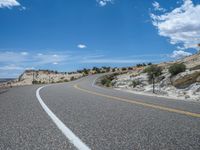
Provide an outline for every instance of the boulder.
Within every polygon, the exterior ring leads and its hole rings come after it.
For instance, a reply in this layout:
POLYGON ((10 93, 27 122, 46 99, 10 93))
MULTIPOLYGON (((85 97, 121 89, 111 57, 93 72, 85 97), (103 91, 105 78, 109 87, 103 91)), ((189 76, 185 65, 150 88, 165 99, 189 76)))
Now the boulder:
POLYGON ((200 70, 197 70, 193 71, 187 71, 179 74, 171 78, 172 85, 178 88, 185 88, 196 82, 200 82, 200 70))

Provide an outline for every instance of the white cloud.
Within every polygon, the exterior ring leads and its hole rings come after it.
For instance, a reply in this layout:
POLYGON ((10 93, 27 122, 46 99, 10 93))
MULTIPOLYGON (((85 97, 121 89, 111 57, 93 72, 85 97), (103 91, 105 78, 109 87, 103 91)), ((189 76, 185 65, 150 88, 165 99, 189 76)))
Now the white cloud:
POLYGON ((35 66, 39 66, 47 64, 53 64, 55 62, 59 63, 64 62, 65 62, 68 57, 68 55, 63 53, 61 54, 57 54, 49 52, 48 54, 36 53, 37 54, 31 53, 29 56, 29 53, 25 52, 17 53, 19 52, 11 52, 8 51, 4 52, 0 52, 0 65, 3 64, 20 64, 24 65, 24 64, 28 65, 27 67, 35 65, 35 66))
POLYGON ((11 70, 9 71, 14 70, 23 70, 25 68, 12 64, 10 65, 0 67, 0 70, 4 71, 5 70, 11 70))
POLYGON ((176 8, 169 12, 164 13, 160 15, 157 15, 152 13, 151 16, 153 25, 157 28, 160 36, 162 36, 166 37, 170 39, 170 43, 175 45, 175 44, 184 48, 184 49, 193 48, 197 49, 197 44, 200 43, 200 4, 196 5, 193 4, 192 0, 183 0, 183 4, 180 7, 176 8))
POLYGON ((161 7, 159 3, 156 1, 155 0, 152 4, 154 8, 155 11, 164 11, 162 12, 167 11, 165 9, 161 7))
POLYGON ((37 56, 42 56, 43 54, 42 53, 38 53, 37 56))
POLYGON ((25 70, 35 70, 35 68, 33 67, 29 67, 25 68, 25 70))
POLYGON ((54 65, 57 65, 59 63, 57 62, 53 62, 54 65))
POLYGON ((28 57, 19 53, 15 52, 11 52, 7 51, 5 52, 0 52, 0 64, 3 63, 7 63, 8 62, 12 64, 21 63, 28 61, 28 57))
POLYGON ((28 52, 21 52, 21 55, 25 55, 24 56, 28 55, 28 52))
POLYGON ((174 51, 173 52, 171 56, 170 55, 171 58, 180 59, 193 54, 191 54, 191 53, 183 51, 184 50, 176 50, 174 51))
MULTIPOLYGON (((0 0, 0 8, 11 8, 16 6, 20 6, 20 3, 16 0, 0 0)), ((24 6, 23 8, 25 8, 24 6)))
POLYGON ((113 3, 114 0, 96 0, 98 4, 102 7, 105 6, 109 3, 113 3))
POLYGON ((83 63, 95 63, 99 64, 97 63, 102 64, 127 64, 134 63, 132 64, 139 63, 140 63, 152 61, 152 60, 137 59, 90 59, 81 61, 83 63))
POLYGON ((68 60, 69 62, 69 55, 65 53, 61 52, 50 52, 42 54, 43 53, 35 53, 21 52, 3 51, 5 52, 0 52, 0 77, 16 77, 22 73, 25 69, 29 69, 42 68, 45 66, 53 67, 51 66, 66 63, 68 60))
POLYGON ((56 54, 54 54, 53 57, 58 57, 58 55, 56 54))
POLYGON ((88 47, 84 44, 80 44, 76 46, 81 49, 83 49, 88 47))
POLYGON ((52 64, 56 65, 54 64, 60 64, 58 63, 65 62, 67 60, 68 56, 69 55, 63 54, 42 54, 40 53, 38 54, 32 58, 34 62, 34 64, 39 65, 52 64))

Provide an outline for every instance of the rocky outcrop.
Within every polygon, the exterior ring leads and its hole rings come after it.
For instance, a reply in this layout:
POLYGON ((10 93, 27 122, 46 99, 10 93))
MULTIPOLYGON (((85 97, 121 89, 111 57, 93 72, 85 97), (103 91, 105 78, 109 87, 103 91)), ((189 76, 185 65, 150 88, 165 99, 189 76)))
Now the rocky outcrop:
POLYGON ((45 70, 27 70, 22 74, 20 75, 18 79, 14 80, 9 84, 7 83, 3 85, 6 86, 20 86, 25 85, 40 84, 57 83, 72 81, 72 80, 77 79, 83 76, 83 74, 82 73, 72 72, 74 73, 70 73, 64 72, 66 73, 61 72, 45 70))
POLYGON ((178 88, 185 88, 196 82, 200 82, 200 70, 197 70, 193 71, 187 71, 179 74, 171 78, 172 85, 178 88))

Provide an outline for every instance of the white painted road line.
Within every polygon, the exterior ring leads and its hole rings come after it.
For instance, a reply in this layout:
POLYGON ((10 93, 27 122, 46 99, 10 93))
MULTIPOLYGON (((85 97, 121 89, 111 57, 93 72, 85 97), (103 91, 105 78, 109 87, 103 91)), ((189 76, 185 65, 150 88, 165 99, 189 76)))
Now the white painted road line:
POLYGON ((79 139, 65 124, 51 111, 43 101, 42 98, 41 98, 39 93, 42 88, 47 87, 45 86, 38 88, 36 92, 36 96, 38 100, 42 107, 52 120, 56 125, 62 132, 71 143, 79 150, 90 150, 90 148, 79 139))

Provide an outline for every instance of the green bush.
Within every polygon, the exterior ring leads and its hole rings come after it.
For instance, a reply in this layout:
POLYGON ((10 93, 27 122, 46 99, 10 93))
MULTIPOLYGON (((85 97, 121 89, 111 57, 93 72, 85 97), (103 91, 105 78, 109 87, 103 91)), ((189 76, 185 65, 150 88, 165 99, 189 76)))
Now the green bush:
POLYGON ((128 69, 124 67, 123 66, 122 71, 126 71, 128 69))
POLYGON ((96 67, 93 67, 93 69, 91 69, 97 73, 101 73, 101 72, 100 68, 96 67))
POLYGON ((176 64, 178 63, 174 64, 169 67, 169 71, 171 74, 173 76, 185 71, 186 69, 186 68, 185 64, 181 63, 182 64, 176 64))
POLYGON ((151 82, 153 78, 159 77, 162 73, 162 68, 156 65, 150 65, 152 66, 148 66, 148 67, 144 69, 144 72, 148 74, 149 83, 150 82, 151 82))
POLYGON ((65 79, 64 82, 69 82, 69 80, 67 79, 65 79))
POLYGON ((31 82, 33 83, 31 84, 44 84, 42 83, 44 82, 35 80, 31 82))
POLYGON ((136 67, 144 67, 148 65, 145 63, 141 63, 143 64, 136 64, 136 67))
POLYGON ((31 84, 39 84, 39 82, 35 80, 31 82, 33 83, 31 84))
POLYGON ((132 86, 135 87, 136 87, 136 86, 141 84, 141 81, 137 80, 133 80, 132 82, 132 86))
POLYGON ((101 80, 101 84, 106 86, 109 87, 110 87, 111 83, 111 80, 107 78, 105 78, 101 80))
POLYGON ((90 70, 85 68, 81 71, 86 75, 88 75, 90 70))
POLYGON ((73 75, 70 79, 70 81, 76 80, 75 79, 75 77, 73 75))
POLYGON ((132 67, 128 67, 128 70, 133 70, 133 68, 132 67))
POLYGON ((118 73, 114 73, 114 74, 104 76, 101 80, 101 84, 108 87, 114 86, 115 83, 112 82, 115 78, 118 74, 119 75, 118 73))

